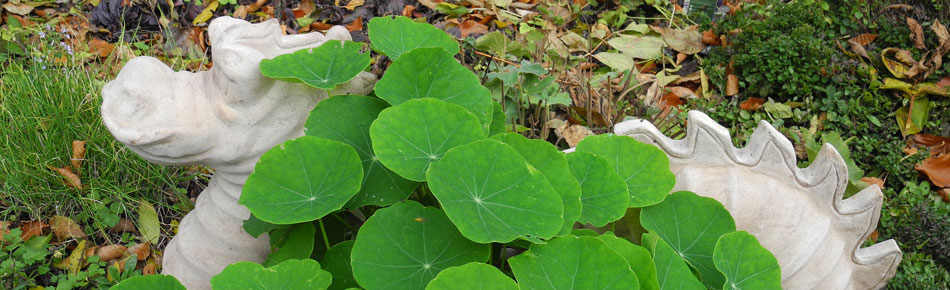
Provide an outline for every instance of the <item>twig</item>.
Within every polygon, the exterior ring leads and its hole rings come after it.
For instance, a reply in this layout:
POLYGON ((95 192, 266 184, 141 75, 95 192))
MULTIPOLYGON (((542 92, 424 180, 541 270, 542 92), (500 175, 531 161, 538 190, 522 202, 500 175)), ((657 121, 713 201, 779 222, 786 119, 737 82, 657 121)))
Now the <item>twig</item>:
POLYGON ((502 62, 520 68, 520 65, 507 60, 490 55, 482 52, 476 51, 473 52, 477 55, 478 55, 490 58, 494 60, 502 62))

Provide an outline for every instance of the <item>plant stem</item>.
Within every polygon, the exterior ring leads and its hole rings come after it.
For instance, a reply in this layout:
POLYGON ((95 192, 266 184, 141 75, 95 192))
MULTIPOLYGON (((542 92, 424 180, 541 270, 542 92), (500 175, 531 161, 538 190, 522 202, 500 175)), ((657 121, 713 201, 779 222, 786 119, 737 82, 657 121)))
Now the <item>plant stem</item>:
POLYGON ((320 228, 322 236, 326 249, 330 249, 330 243, 328 239, 326 231, 323 220, 322 219, 318 219, 318 221, 320 228))

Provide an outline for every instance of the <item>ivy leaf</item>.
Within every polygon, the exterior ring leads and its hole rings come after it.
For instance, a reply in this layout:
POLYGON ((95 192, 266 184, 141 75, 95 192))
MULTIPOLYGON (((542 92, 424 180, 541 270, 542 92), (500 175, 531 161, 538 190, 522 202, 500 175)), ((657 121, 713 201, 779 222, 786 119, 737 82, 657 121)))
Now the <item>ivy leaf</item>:
POLYGON ((352 268, 350 263, 350 259, 353 246, 355 242, 354 240, 348 240, 334 245, 324 253, 321 263, 323 269, 331 273, 333 277, 332 283, 328 289, 333 290, 340 290, 357 287, 359 286, 353 277, 352 268))
POLYGON ((559 195, 542 173, 530 166, 526 160, 512 147, 494 140, 481 140, 452 149, 440 160, 432 164, 427 173, 430 188, 433 194, 439 201, 448 216, 466 238, 479 243, 499 242, 506 243, 520 237, 533 241, 550 238, 559 232, 562 226, 563 205, 559 195))
POLYGON ((276 265, 266 268, 261 265, 250 262, 239 262, 229 265, 219 274, 211 278, 211 288, 215 290, 244 289, 325 289, 330 285, 332 277, 330 273, 321 269, 320 265, 317 261, 307 259, 303 260, 287 260, 276 265))
POLYGON ((239 203, 246 206, 258 219, 275 224, 289 224, 312 221, 320 218, 331 212, 338 210, 359 190, 363 172, 358 155, 352 147, 341 142, 309 136, 303 136, 283 143, 265 152, 248 178, 243 188, 239 203))
POLYGON ((109 289, 112 290, 137 290, 142 289, 165 290, 186 290, 186 288, 174 277, 170 275, 158 274, 154 275, 136 276, 124 280, 109 289))
POLYGON ((373 49, 389 57, 394 61, 398 59, 404 54, 416 48, 440 48, 447 52, 449 55, 453 56, 459 52, 459 46, 452 36, 437 28, 426 23, 417 23, 406 17, 400 16, 394 18, 388 17, 374 17, 368 22, 369 38, 373 49))
POLYGON ((583 237, 565 236, 553 239, 544 244, 532 244, 529 250, 509 259, 509 264, 522 289, 617 289, 634 290, 639 289, 639 282, 637 276, 631 269, 625 259, 599 239, 594 237, 583 237))
POLYGON ((600 228, 610 222, 615 221, 623 217, 626 211, 629 198, 627 191, 627 186, 623 179, 611 167, 607 160, 588 152, 575 152, 567 155, 567 160, 574 178, 579 182, 581 190, 580 198, 583 208, 581 215, 578 221, 582 223, 589 223, 600 228))
POLYGON ((309 222, 294 225, 283 242, 274 252, 270 253, 264 262, 262 263, 264 267, 268 267, 273 266, 287 260, 294 259, 308 259, 313 251, 315 233, 316 231, 314 225, 309 222))
POLYGON ((645 233, 642 237, 642 244, 650 251, 657 270, 657 276, 658 284, 660 289, 676 289, 703 290, 708 289, 693 274, 686 262, 663 240, 658 237, 655 233, 645 233))
POLYGON ((473 262, 461 266, 457 266, 445 269, 441 272, 426 286, 425 290, 473 290, 477 289, 494 290, 519 290, 518 285, 509 277, 493 266, 482 263, 473 262))
POLYGON ((721 203, 712 198, 698 196, 691 192, 681 191, 674 193, 661 203, 641 209, 641 223, 643 227, 668 242, 670 247, 675 251, 677 256, 682 257, 698 270, 702 278, 702 282, 712 288, 718 288, 724 283, 725 278, 715 267, 712 256, 716 243, 722 235, 736 230, 733 218, 721 203))
POLYGON ((360 42, 333 40, 328 40, 321 47, 302 49, 290 54, 284 54, 272 59, 265 59, 260 62, 261 73, 267 77, 284 81, 297 83, 301 82, 314 87, 324 89, 332 89, 337 85, 351 80, 367 67, 371 60, 368 53, 360 53, 362 46, 360 42))
POLYGON ((659 203, 666 197, 675 184, 675 177, 670 170, 668 157, 656 147, 639 142, 628 136, 619 136, 611 134, 605 134, 587 137, 577 144, 576 152, 589 152, 606 159, 615 170, 626 182, 630 199, 628 207, 643 207, 659 203))
POLYGON ((437 161, 451 148, 485 138, 478 119, 460 106, 429 98, 424 99, 411 100, 396 106, 384 109, 370 127, 373 150, 380 161, 389 169, 406 179, 418 181, 426 181, 426 171, 431 163, 437 161))
POLYGON ((408 201, 379 210, 361 227, 352 250, 351 258, 353 274, 358 284, 368 289, 422 289, 444 269, 472 262, 484 262, 488 260, 490 252, 490 245, 476 244, 464 238, 441 210, 431 207, 425 207, 414 201, 408 201))
POLYGON ((721 289, 782 289, 781 282, 781 271, 777 260, 772 253, 763 247, 753 235, 743 231, 738 231, 723 235, 717 242, 713 256, 716 268, 724 274, 727 279, 721 289))
POLYGON ((319 102, 311 112, 304 127, 306 135, 329 139, 342 142, 353 147, 359 155, 364 173, 359 192, 344 206, 348 208, 355 208, 366 205, 386 206, 403 200, 418 186, 418 182, 408 180, 391 171, 382 164, 373 152, 369 130, 372 123, 377 117, 380 111, 389 106, 384 102, 371 97, 352 95, 338 95, 319 102))

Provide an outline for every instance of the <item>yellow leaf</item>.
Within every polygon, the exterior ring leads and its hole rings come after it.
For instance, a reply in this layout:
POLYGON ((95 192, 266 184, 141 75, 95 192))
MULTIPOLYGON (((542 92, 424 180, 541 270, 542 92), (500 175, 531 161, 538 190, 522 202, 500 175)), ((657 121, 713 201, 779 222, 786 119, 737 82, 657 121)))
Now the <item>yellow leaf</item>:
POLYGON ((87 240, 81 240, 77 246, 75 247, 70 255, 59 263, 53 265, 54 267, 67 270, 71 275, 76 275, 80 269, 81 262, 83 261, 83 253, 84 253, 87 240))
POLYGON ((213 12, 218 8, 219 4, 217 0, 211 0, 207 7, 193 20, 193 25, 203 24, 209 20, 213 16, 213 12))
POLYGON ((350 0, 344 8, 350 11, 353 11, 355 8, 364 4, 364 0, 350 0))

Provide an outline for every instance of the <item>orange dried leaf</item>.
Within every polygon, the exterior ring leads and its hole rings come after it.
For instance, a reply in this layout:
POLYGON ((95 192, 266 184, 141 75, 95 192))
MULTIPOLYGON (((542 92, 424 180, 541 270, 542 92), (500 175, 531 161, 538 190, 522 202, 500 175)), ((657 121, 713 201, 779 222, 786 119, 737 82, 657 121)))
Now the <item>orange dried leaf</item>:
POLYGON ((330 29, 333 25, 325 23, 319 22, 313 22, 315 23, 311 23, 310 28, 311 30, 318 31, 325 31, 330 29))
POLYGON ((727 78, 727 84, 726 95, 729 96, 733 96, 737 94, 739 89, 738 78, 733 74, 729 74, 727 78))
POLYGON ((146 242, 142 242, 144 243, 139 243, 132 246, 127 249, 130 254, 135 254, 137 260, 141 261, 146 259, 150 255, 151 251, 150 243, 146 242))
POLYGON ((65 180, 68 186, 73 188, 80 189, 82 185, 81 181, 78 175, 73 172, 70 167, 60 168, 50 166, 46 166, 50 169, 56 172, 62 176, 65 180))
POLYGON ((362 30, 363 25, 362 24, 362 16, 359 16, 358 18, 351 23, 345 26, 345 28, 349 31, 358 31, 362 30))
POLYGON ((868 240, 875 242, 878 240, 879 236, 879 232, 876 230, 875 230, 869 235, 868 240))
POLYGON ((294 11, 296 15, 296 11, 300 11, 302 12, 304 16, 310 15, 311 13, 315 11, 315 6, 312 0, 302 0, 296 10, 294 11))
POLYGON ((914 167, 915 169, 929 177, 931 182, 939 187, 950 187, 950 154, 944 154, 936 157, 932 156, 927 158, 920 164, 914 167))
POLYGON ((78 239, 86 237, 86 235, 83 231, 79 224, 75 223, 73 220, 68 217, 56 215, 52 217, 49 221, 50 227, 53 233, 56 237, 58 241, 67 240, 65 239, 73 238, 78 239))
POLYGON ((70 161, 73 168, 79 169, 84 158, 86 151, 85 145, 87 141, 73 140, 72 143, 72 157, 70 161))
POLYGON ((851 49, 854 53, 867 59, 871 59, 870 58, 864 46, 858 41, 853 38, 849 40, 848 41, 851 49))
POLYGON ((863 33, 851 38, 850 40, 853 40, 862 46, 866 46, 872 42, 877 38, 876 34, 867 33, 863 33))
POLYGON ((751 97, 745 101, 740 104, 740 108, 743 110, 750 111, 755 111, 762 107, 765 101, 765 100, 761 98, 751 97))
MULTIPOLYGON (((107 261, 115 259, 120 257, 126 252, 127 248, 122 245, 108 245, 100 247, 97 251, 97 254, 102 261, 107 261)), ((122 269, 122 267, 119 268, 122 269)))
POLYGON ((89 40, 88 47, 89 52, 96 55, 101 58, 107 58, 111 54, 115 47, 116 46, 98 38, 93 38, 89 40))
POLYGON ((412 5, 405 5, 402 11, 402 15, 406 17, 412 17, 414 11, 416 7, 412 5))
POLYGON ((356 8, 363 5, 366 2, 363 0, 351 0, 343 7, 346 9, 350 11, 352 11, 356 8))
POLYGON ((910 38, 914 41, 914 47, 921 49, 926 49, 924 41, 923 30, 921 26, 915 19, 908 17, 906 21, 911 32, 910 38))
POLYGON ((149 262, 143 267, 142 271, 142 275, 153 275, 157 273, 157 263, 153 262, 149 262))
POLYGON ((570 147, 575 147, 582 140, 588 136, 594 135, 592 131, 585 127, 580 125, 570 125, 566 123, 563 125, 555 129, 555 133, 566 141, 570 147))
POLYGON ((950 76, 946 76, 948 77, 944 77, 937 82, 936 85, 938 87, 945 90, 950 89, 950 76))
POLYGON ((49 225, 40 220, 34 220, 21 223, 19 228, 21 229, 21 240, 25 241, 34 236, 42 235, 45 228, 49 227, 49 225))
POLYGON ((680 86, 675 86, 671 87, 666 87, 670 92, 671 93, 678 98, 697 98, 696 93, 692 90, 688 88, 680 86))
POLYGON ((488 27, 478 22, 471 20, 466 21, 459 24, 460 34, 462 38, 464 38, 472 34, 481 34, 487 32, 488 27))
POLYGON ((678 65, 682 63, 687 57, 687 55, 681 52, 677 54, 676 65, 678 65))
POLYGON ((705 45, 712 46, 721 45, 722 43, 719 37, 710 29, 702 32, 702 43, 705 45))
POLYGON ((943 188, 937 191, 939 196, 940 195, 943 201, 946 202, 950 202, 950 188, 943 188))
POLYGON ((875 177, 863 177, 859 180, 870 185, 875 185, 879 187, 882 191, 884 188, 884 182, 882 179, 875 177))
POLYGON ((110 231, 115 233, 126 232, 134 232, 136 231, 136 227, 132 221, 126 218, 120 218, 119 222, 115 223, 117 224, 111 228, 110 231))
POLYGON ((666 110, 670 108, 675 108, 683 105, 684 103, 680 97, 676 96, 676 94, 672 92, 668 92, 659 98, 657 102, 657 107, 662 108, 660 109, 666 110))

